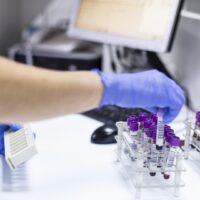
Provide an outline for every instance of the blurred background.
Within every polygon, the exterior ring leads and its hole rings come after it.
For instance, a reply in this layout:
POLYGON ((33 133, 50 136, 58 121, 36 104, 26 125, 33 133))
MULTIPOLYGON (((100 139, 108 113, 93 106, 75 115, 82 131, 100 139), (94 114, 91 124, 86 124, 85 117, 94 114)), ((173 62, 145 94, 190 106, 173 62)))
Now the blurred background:
MULTIPOLYGON (((12 57, 14 55, 15 59, 22 62, 26 62, 22 57, 22 47, 21 49, 21 53, 18 52, 15 56, 16 50, 16 44, 22 44, 22 41, 26 40, 32 30, 37 26, 44 26, 47 24, 52 27, 56 26, 61 28, 56 34, 62 33, 57 41, 63 41, 64 33, 73 2, 72 0, 56 0, 52 1, 48 0, 0 0, 0 50, 0 54, 12 57)), ((200 58, 199 54, 200 50, 200 0, 186 0, 181 15, 180 21, 173 45, 172 51, 168 53, 158 53, 153 56, 153 63, 149 64, 158 68, 171 76, 187 90, 191 108, 197 111, 200 106, 200 96, 199 92, 200 82, 199 76, 200 68, 200 58), (157 59, 155 62, 155 56, 159 58, 160 64, 157 59), (161 62, 162 64, 160 69, 161 62)), ((88 62, 91 62, 93 66, 102 67, 101 45, 97 44, 98 45, 93 44, 85 49, 84 48, 86 44, 79 42, 79 51, 70 53, 76 61, 71 60, 67 70, 74 70, 79 69, 79 63, 76 58, 78 57, 80 61, 84 61, 81 69, 88 69, 88 62)), ((131 55, 136 65, 144 69, 148 65, 145 59, 144 52, 135 51, 127 48, 127 54, 131 55)), ((66 66, 65 61, 58 61, 54 60, 48 63, 43 59, 35 58, 35 62, 33 64, 51 68, 64 70, 62 64, 66 66)), ((38 52, 44 52, 44 49, 38 48, 38 52)), ((70 51, 74 47, 68 46, 68 50, 70 51)), ((28 56, 25 60, 31 64, 32 60, 27 60, 28 56)), ((130 66, 125 66, 127 70, 131 70, 130 66)), ((111 67, 116 71, 116 65, 111 67)), ((70 43, 65 37, 66 42, 70 43)), ((55 41, 53 40, 50 42, 54 43, 55 41)), ((27 50, 28 47, 24 48, 27 50)))

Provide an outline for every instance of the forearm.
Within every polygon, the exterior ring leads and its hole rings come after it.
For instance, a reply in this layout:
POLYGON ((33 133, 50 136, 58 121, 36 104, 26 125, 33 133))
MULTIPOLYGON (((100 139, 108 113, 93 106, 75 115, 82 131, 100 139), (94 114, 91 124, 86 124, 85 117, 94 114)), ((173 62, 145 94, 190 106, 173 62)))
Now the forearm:
POLYGON ((0 122, 24 122, 44 119, 47 118, 72 113, 76 113, 88 110, 97 107, 101 99, 103 87, 100 78, 96 73, 86 72, 61 72, 41 69, 30 67, 10 61, 6 59, 0 58, 0 122))

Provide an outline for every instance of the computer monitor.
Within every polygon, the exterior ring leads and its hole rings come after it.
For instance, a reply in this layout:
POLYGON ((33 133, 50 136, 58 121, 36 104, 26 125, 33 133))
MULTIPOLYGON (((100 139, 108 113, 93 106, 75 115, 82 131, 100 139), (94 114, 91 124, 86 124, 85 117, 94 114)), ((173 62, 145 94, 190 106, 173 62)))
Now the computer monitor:
POLYGON ((68 31, 68 35, 76 38, 116 45, 118 45, 138 49, 157 52, 165 52, 170 50, 181 8, 182 0, 74 0, 74 7, 72 11, 72 14, 68 31))

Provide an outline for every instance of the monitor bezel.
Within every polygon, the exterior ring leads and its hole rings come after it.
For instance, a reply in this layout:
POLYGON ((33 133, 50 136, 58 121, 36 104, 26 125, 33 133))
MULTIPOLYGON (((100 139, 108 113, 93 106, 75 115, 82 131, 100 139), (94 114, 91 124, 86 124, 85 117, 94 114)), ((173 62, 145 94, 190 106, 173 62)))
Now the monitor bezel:
POLYGON ((72 11, 70 18, 69 29, 68 27, 67 35, 74 38, 81 39, 89 41, 98 42, 106 44, 117 45, 136 49, 150 51, 163 53, 164 52, 169 52, 171 48, 172 44, 175 34, 183 2, 183 0, 172 0, 174 1, 173 8, 172 6, 170 13, 171 11, 170 19, 168 22, 166 29, 167 29, 166 33, 164 36, 162 41, 160 40, 144 40, 136 38, 136 39, 130 37, 115 35, 115 34, 99 32, 90 30, 82 29, 75 26, 76 24, 76 20, 78 15, 81 2, 81 0, 74 0, 74 3, 72 11))

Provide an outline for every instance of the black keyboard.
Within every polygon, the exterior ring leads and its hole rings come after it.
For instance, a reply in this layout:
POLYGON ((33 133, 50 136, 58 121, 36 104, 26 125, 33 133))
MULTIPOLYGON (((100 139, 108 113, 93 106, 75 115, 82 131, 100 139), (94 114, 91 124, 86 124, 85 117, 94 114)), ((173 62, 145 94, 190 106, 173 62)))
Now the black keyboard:
POLYGON ((128 117, 129 116, 133 114, 138 114, 142 111, 144 111, 143 109, 135 108, 123 108, 116 106, 105 106, 100 109, 96 109, 83 113, 85 115, 89 117, 97 120, 102 122, 106 124, 114 124, 118 121, 126 121, 128 117))

